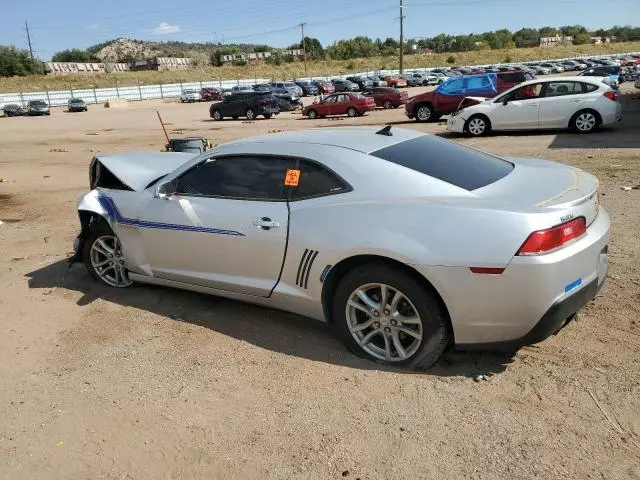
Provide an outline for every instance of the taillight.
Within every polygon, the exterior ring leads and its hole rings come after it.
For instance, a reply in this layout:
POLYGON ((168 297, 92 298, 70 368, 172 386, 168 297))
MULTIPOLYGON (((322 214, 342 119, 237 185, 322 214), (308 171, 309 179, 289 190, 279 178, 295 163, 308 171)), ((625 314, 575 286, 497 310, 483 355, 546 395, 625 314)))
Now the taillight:
POLYGON ((536 255, 548 253, 563 246, 568 243, 580 237, 586 233, 586 221, 584 217, 581 217, 548 229, 534 232, 530 235, 518 251, 517 255, 521 256, 528 255, 536 255))
POLYGON ((618 101, 619 96, 618 92, 614 91, 608 91, 603 94, 606 98, 607 98, 613 101, 618 101))

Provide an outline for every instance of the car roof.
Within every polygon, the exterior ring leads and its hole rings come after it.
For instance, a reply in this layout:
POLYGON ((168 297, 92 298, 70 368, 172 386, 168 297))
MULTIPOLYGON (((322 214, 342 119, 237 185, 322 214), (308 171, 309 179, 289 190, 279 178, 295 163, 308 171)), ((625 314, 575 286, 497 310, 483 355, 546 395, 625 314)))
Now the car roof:
POLYGON ((369 153, 404 141, 426 135, 413 130, 397 128, 391 128, 391 136, 375 134, 380 128, 373 127, 341 127, 339 128, 319 128, 265 135, 233 141, 220 146, 254 143, 277 144, 296 143, 322 145, 340 147, 365 153, 369 153))

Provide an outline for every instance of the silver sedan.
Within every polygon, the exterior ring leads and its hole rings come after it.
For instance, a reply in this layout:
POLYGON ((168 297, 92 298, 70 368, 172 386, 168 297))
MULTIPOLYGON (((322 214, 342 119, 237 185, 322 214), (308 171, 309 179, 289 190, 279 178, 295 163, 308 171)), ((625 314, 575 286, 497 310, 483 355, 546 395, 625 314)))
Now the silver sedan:
POLYGON ((610 221, 598 202, 598 179, 579 169, 543 160, 495 157, 441 138, 408 130, 387 127, 322 129, 268 135, 226 143, 196 157, 178 153, 137 153, 95 156, 90 167, 91 191, 78 200, 81 231, 75 242, 75 260, 82 260, 93 278, 113 287, 127 287, 136 282, 162 285, 218 295, 293 312, 333 324, 348 347, 357 354, 381 363, 424 368, 434 363, 447 347, 513 350, 541 341, 561 328, 600 290, 606 275, 610 221))

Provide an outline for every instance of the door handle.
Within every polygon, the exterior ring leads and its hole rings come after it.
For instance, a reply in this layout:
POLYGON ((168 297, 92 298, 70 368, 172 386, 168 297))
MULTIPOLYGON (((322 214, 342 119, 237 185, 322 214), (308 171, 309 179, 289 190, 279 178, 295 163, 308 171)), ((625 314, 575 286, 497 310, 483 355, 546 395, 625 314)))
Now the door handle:
POLYGON ((539 104, 531 104, 527 105, 530 107, 534 107, 535 108, 539 106, 539 104))
POLYGON ((279 222, 273 221, 268 217, 260 217, 262 218, 252 221, 253 225, 259 228, 264 230, 268 230, 272 228, 279 228, 280 226, 279 222))

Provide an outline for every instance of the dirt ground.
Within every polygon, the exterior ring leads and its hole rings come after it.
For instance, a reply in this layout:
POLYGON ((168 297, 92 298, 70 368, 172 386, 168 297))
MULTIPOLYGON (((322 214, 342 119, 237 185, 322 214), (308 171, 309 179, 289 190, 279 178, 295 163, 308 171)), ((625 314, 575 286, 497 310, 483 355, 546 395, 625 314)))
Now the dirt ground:
POLYGON ((154 110, 162 112, 172 134, 200 134, 220 142, 275 130, 344 125, 392 125, 431 132, 444 132, 443 125, 407 123, 403 110, 377 111, 362 118, 309 121, 289 112, 270 120, 214 122, 208 119, 208 104, 140 104, 117 110, 91 106, 88 113, 69 114, 56 109, 49 118, 0 118, 0 203, 0 323, 0 479, 334 479, 640 479, 640 190, 622 190, 640 184, 640 96, 624 84, 624 121, 613 128, 584 137, 567 132, 519 133, 462 141, 496 154, 542 157, 584 168, 601 179, 601 201, 613 219, 609 280, 597 299, 558 335, 537 346, 524 348, 514 358, 484 353, 450 353, 431 371, 414 373, 387 369, 352 356, 323 324, 292 315, 209 296, 149 286, 114 291, 91 280, 81 264, 69 270, 66 261, 79 226, 74 201, 88 189, 88 165, 93 151, 159 150, 164 142, 154 110), (473 381, 477 374, 488 375, 488 381, 473 381))

